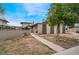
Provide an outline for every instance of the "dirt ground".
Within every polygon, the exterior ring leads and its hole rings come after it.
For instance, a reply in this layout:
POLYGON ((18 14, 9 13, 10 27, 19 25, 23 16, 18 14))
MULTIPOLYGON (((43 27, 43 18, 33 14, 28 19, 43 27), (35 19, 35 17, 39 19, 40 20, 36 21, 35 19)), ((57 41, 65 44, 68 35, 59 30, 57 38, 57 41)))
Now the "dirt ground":
POLYGON ((78 44, 79 46, 79 41, 76 41, 79 39, 70 38, 62 36, 60 36, 58 40, 55 39, 57 39, 56 35, 50 34, 48 35, 39 35, 42 37, 50 41, 51 42, 52 42, 59 45, 64 48, 68 48, 66 49, 77 46, 78 44))
POLYGON ((6 40, 0 43, 0 54, 3 55, 47 55, 55 53, 55 51, 49 48, 43 44, 32 37, 30 36, 24 36, 26 37, 21 36, 13 39, 6 40))

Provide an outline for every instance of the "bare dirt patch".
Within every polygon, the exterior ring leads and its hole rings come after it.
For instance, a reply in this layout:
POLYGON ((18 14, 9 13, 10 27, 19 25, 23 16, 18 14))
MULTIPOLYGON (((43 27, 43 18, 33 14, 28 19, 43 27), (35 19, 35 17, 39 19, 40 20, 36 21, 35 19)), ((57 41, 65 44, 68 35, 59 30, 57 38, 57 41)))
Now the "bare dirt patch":
POLYGON ((18 37, 14 39, 8 40, 6 40, 1 43, 0 44, 0 54, 3 55, 38 55, 51 54, 55 53, 55 51, 49 48, 43 44, 32 37, 30 36, 21 37, 23 36, 19 37, 18 37))
POLYGON ((59 40, 56 41, 56 35, 50 34, 48 35, 39 35, 42 37, 50 41, 51 42, 52 42, 59 45, 64 48, 68 48, 66 49, 77 46, 78 44, 79 46, 79 42, 78 39, 71 38, 62 36, 59 37, 59 40))

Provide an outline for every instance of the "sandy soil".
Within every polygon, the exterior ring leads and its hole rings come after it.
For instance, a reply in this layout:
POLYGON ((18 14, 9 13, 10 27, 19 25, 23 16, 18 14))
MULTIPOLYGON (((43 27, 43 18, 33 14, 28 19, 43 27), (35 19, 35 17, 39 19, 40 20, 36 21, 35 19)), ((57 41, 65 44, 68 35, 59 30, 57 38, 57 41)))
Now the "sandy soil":
POLYGON ((59 45, 64 48, 69 48, 79 45, 79 41, 77 41, 78 39, 69 38, 69 37, 60 36, 59 39, 60 40, 55 40, 57 39, 56 35, 50 34, 48 35, 39 35, 42 37, 54 43, 59 45))
POLYGON ((43 44, 32 37, 30 36, 24 36, 26 37, 21 36, 14 39, 8 40, 6 40, 0 43, 0 54, 3 55, 47 55, 55 53, 55 52, 56 51, 52 50, 43 44))

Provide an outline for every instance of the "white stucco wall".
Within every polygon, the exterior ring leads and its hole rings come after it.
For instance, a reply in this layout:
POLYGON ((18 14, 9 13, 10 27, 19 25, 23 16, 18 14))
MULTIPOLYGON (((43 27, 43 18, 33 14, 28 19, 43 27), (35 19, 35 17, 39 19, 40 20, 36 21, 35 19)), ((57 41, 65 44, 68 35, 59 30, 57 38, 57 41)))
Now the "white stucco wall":
POLYGON ((60 34, 64 33, 63 32, 63 24, 60 24, 60 34))
POLYGON ((37 27, 35 27, 37 26, 33 27, 33 33, 36 33, 37 31, 37 27))
POLYGON ((3 25, 1 19, 0 21, 0 25, 3 25))
POLYGON ((41 34, 42 34, 42 24, 38 24, 38 33, 41 34))
POLYGON ((27 24, 22 24, 22 27, 24 28, 29 25, 27 24))
POLYGON ((0 25, 7 25, 7 23, 1 20, 0 21, 0 25))
POLYGON ((57 25, 55 25, 54 28, 54 34, 57 34, 57 25))
POLYGON ((47 23, 47 34, 50 34, 50 27, 47 23))

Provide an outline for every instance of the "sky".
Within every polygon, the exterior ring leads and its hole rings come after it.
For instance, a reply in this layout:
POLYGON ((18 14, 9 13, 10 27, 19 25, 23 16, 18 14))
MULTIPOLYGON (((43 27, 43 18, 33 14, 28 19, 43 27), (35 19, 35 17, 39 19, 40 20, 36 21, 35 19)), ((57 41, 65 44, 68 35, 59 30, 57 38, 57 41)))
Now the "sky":
POLYGON ((21 3, 2 3, 1 6, 5 8, 5 12, 4 15, 5 19, 9 21, 9 24, 7 25, 16 26, 20 26, 20 22, 33 22, 34 20, 35 23, 39 23, 43 21, 43 19, 45 19, 46 18, 48 13, 48 9, 50 8, 50 3, 23 3, 25 4, 21 3))

